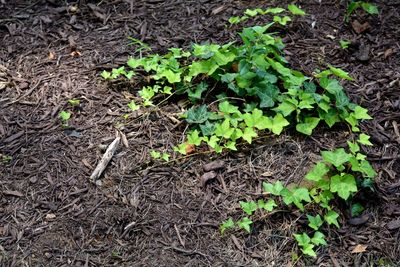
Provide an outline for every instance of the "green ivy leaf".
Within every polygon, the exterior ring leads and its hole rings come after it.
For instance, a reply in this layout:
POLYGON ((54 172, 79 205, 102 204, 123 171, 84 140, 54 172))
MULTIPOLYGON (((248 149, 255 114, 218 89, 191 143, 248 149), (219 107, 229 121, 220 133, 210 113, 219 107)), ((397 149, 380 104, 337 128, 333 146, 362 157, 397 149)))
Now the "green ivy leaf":
POLYGON ((241 22, 240 17, 236 16, 232 16, 234 17, 230 17, 228 21, 230 24, 237 24, 241 22))
POLYGON ((234 226, 235 225, 233 220, 231 219, 233 218, 229 218, 229 219, 225 221, 221 224, 220 229, 221 235, 223 235, 226 230, 229 229, 233 228, 234 226))
POLYGON ((137 105, 133 100, 128 104, 127 105, 131 111, 135 111, 141 108, 139 107, 141 106, 137 105))
POLYGON ((80 100, 78 99, 70 99, 68 100, 68 104, 70 104, 72 106, 78 106, 80 104, 80 100))
POLYGON ((284 16, 282 17, 278 16, 274 16, 273 19, 273 21, 278 23, 284 26, 288 23, 286 22, 290 22, 291 20, 292 19, 288 16, 284 16))
POLYGON ((236 142, 234 141, 229 141, 223 146, 226 148, 230 150, 237 151, 236 144, 236 142))
POLYGON ((310 202, 311 202, 311 200, 309 192, 307 188, 296 188, 291 191, 289 189, 285 188, 281 191, 281 194, 283 198, 283 200, 286 205, 291 205, 289 204, 294 203, 302 212, 304 209, 304 207, 302 203, 303 201, 310 202))
POLYGON ((375 177, 377 174, 371 165, 367 160, 363 159, 359 162, 357 159, 357 158, 352 157, 350 160, 351 166, 351 170, 363 173, 365 177, 371 178, 375 177))
POLYGON ((243 211, 249 215, 251 215, 256 211, 258 207, 256 202, 252 201, 248 202, 239 201, 239 203, 243 211))
POLYGON ((376 5, 370 3, 364 2, 362 1, 361 3, 361 7, 368 13, 371 15, 378 15, 379 13, 379 11, 376 5))
POLYGON ((322 233, 318 231, 317 231, 313 234, 315 235, 311 238, 311 242, 316 245, 320 245, 325 246, 327 245, 327 243, 325 239, 325 235, 322 233))
POLYGON ((103 70, 100 75, 106 80, 111 79, 111 73, 104 70, 103 70))
MULTIPOLYGON (((282 132, 284 127, 289 125, 290 123, 282 116, 283 115, 279 113, 274 116, 275 117, 271 120, 272 126, 271 125, 271 130, 274 134, 278 135, 282 132)), ((268 126, 267 128, 269 128, 268 126)))
POLYGON ((368 111, 367 109, 363 108, 360 106, 356 106, 353 113, 351 114, 358 120, 364 119, 369 120, 373 118, 367 113, 368 111))
POLYGON ((364 207, 359 203, 354 203, 351 207, 351 216, 353 217, 361 215, 361 214, 364 210, 364 207))
POLYGON ((153 159, 157 159, 161 158, 161 153, 157 151, 152 150, 151 152, 150 150, 150 155, 153 159))
POLYGON ((237 225, 241 228, 248 232, 249 234, 251 231, 250 225, 254 222, 247 217, 244 217, 244 218, 237 222, 237 225))
POLYGON ((352 192, 356 192, 358 191, 355 179, 353 175, 349 174, 346 174, 342 176, 340 175, 336 175, 331 178, 331 182, 330 189, 331 187, 331 192, 337 192, 337 193, 342 199, 347 200, 351 194, 352 192))
POLYGON ((351 155, 345 152, 346 151, 342 148, 338 148, 340 149, 336 149, 333 151, 322 151, 321 154, 324 160, 329 163, 333 164, 336 168, 340 167, 341 165, 347 162, 348 162, 351 157, 351 155))
POLYGON ((59 117, 60 117, 62 121, 66 122, 67 121, 71 118, 71 113, 66 111, 63 111, 59 112, 59 117))
POLYGON ((202 98, 202 93, 207 90, 208 86, 208 84, 204 82, 201 82, 196 86, 194 91, 190 90, 188 92, 188 96, 192 101, 194 100, 198 100, 202 98))
POLYGON ((202 105, 197 108, 193 107, 188 110, 186 114, 187 116, 186 121, 189 123, 195 124, 199 124, 203 123, 208 120, 209 114, 209 113, 206 105, 202 105))
POLYGON ((220 103, 218 107, 219 107, 219 111, 225 114, 236 114, 240 115, 241 114, 237 106, 235 106, 231 104, 227 101, 224 101, 220 103))
POLYGON ((279 88, 276 86, 268 82, 264 82, 262 83, 258 83, 257 87, 256 88, 256 93, 257 95, 260 99, 260 108, 269 108, 274 106, 276 102, 274 102, 277 98, 279 94, 279 88))
POLYGON ((320 118, 312 117, 306 117, 303 123, 299 123, 296 125, 296 129, 297 131, 307 135, 311 135, 313 130, 318 124, 320 120, 320 118))
POLYGON ((303 234, 294 234, 295 239, 297 242, 299 246, 303 247, 308 245, 308 243, 309 245, 311 240, 310 237, 305 233, 301 233, 303 234))
POLYGON ((214 134, 219 137, 222 137, 226 139, 229 139, 234 132, 235 129, 230 127, 230 121, 229 119, 225 119, 221 124, 216 124, 216 128, 214 134))
POLYGON ((338 93, 343 91, 343 87, 340 84, 338 80, 334 79, 330 79, 326 77, 323 77, 319 79, 319 81, 322 88, 323 88, 333 95, 337 95, 338 93))
POLYGON ((314 245, 312 244, 306 244, 308 245, 304 246, 301 250, 303 254, 313 257, 316 257, 317 256, 314 250, 313 251, 314 245))
POLYGON ((254 16, 258 15, 258 10, 256 10, 246 9, 244 13, 246 15, 250 17, 254 17, 254 16))
POLYGON ((173 147, 173 151, 177 152, 183 155, 186 155, 187 154, 186 150, 187 144, 185 143, 181 144, 178 144, 180 145, 173 147))
POLYGON ((321 162, 318 162, 313 168, 306 176, 305 178, 311 181, 313 181, 318 182, 324 178, 324 177, 329 171, 330 170, 328 166, 321 162))
POLYGON ((309 222, 308 226, 313 229, 317 231, 321 226, 322 226, 323 222, 319 214, 314 217, 315 216, 307 215, 307 217, 309 222))
POLYGON ((162 159, 167 162, 169 161, 170 155, 169 154, 164 152, 163 154, 162 152, 161 159, 162 159))
POLYGON ((263 209, 269 212, 270 212, 275 208, 273 207, 277 207, 277 205, 273 199, 270 199, 266 202, 263 201, 265 200, 259 199, 257 205, 258 203, 258 208, 263 209))
POLYGON ((354 79, 350 76, 349 75, 347 72, 339 68, 334 67, 330 65, 329 64, 329 68, 332 73, 333 74, 338 77, 341 78, 351 81, 354 81, 354 79))
POLYGON ((362 132, 359 136, 359 139, 357 141, 358 143, 369 146, 373 146, 373 144, 369 141, 370 137, 370 136, 363 133, 362 132))
POLYGON ((355 155, 356 153, 360 151, 360 146, 356 143, 350 142, 352 141, 347 141, 348 147, 349 145, 349 151, 350 149, 351 153, 355 155))
POLYGON ((194 130, 187 135, 188 144, 193 144, 191 145, 199 146, 203 140, 203 138, 199 136, 199 132, 198 130, 194 130))
POLYGON ((203 136, 208 136, 212 135, 215 131, 216 128, 215 123, 211 123, 208 121, 204 122, 206 123, 200 125, 201 133, 202 131, 203 136))
POLYGON ((271 124, 269 118, 265 116, 263 116, 263 112, 260 110, 256 108, 254 109, 253 109, 251 114, 247 113, 243 114, 242 117, 247 127, 254 127, 260 130, 262 130, 270 127, 271 124))
POLYGON ((340 215, 336 212, 332 210, 328 211, 326 215, 324 217, 325 221, 330 225, 334 224, 338 228, 340 228, 339 224, 337 220, 337 219, 339 216, 340 215))
POLYGON ((285 9, 278 7, 274 8, 268 8, 265 10, 264 11, 265 14, 271 13, 272 14, 277 14, 281 13, 285 11, 285 9))
POLYGON ((274 184, 263 182, 263 188, 265 192, 270 193, 273 195, 278 196, 282 195, 281 194, 281 191, 284 189, 283 184, 279 181, 278 181, 274 184))
POLYGON ((252 142, 252 138, 256 137, 258 136, 256 132, 255 132, 253 128, 249 127, 245 128, 243 133, 242 138, 248 142, 250 145, 252 142))
POLYGON ((290 4, 287 6, 289 11, 294 15, 298 15, 302 16, 306 15, 305 11, 304 11, 295 5, 294 4, 290 4))
POLYGON ((273 109, 274 110, 281 113, 285 117, 286 117, 292 113, 292 112, 296 110, 297 106, 293 103, 287 100, 284 100, 279 106, 273 109))

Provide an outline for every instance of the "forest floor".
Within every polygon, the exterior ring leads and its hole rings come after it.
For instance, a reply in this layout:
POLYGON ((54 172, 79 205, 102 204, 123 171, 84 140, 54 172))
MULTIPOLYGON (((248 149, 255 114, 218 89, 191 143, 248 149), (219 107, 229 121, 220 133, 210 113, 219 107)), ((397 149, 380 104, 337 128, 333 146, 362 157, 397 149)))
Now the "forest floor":
MULTIPOLYGON (((179 145, 185 125, 169 119, 168 114, 181 111, 177 103, 170 103, 148 116, 124 120, 132 90, 111 88, 99 77, 100 71, 123 65, 129 56, 137 56, 136 48, 129 43, 128 35, 141 40, 161 54, 171 47, 189 48, 191 44, 207 41, 224 43, 237 38, 237 33, 244 25, 226 27, 229 17, 241 14, 247 8, 274 6, 266 1, 197 0, 193 1, 174 0, 120 1, 82 1, 78 6, 55 0, 1 1, 0 5, 0 155, 0 266, 400 266, 400 11, 400 1, 390 0, 377 2, 380 12, 379 16, 368 16, 362 12, 355 14, 348 25, 342 21, 347 7, 339 1, 297 1, 308 15, 297 19, 282 30, 287 58, 291 66, 310 76, 315 69, 323 69, 330 64, 348 71, 357 81, 344 84, 350 99, 366 108, 374 119, 362 124, 362 130, 370 135, 374 146, 365 151, 377 172, 375 192, 359 196, 359 200, 366 209, 358 221, 350 218, 346 208, 342 209, 341 228, 325 227, 329 246, 318 248, 318 258, 301 257, 298 261, 291 258, 299 251, 291 234, 305 228, 304 215, 291 210, 276 213, 267 219, 256 222, 250 234, 237 230, 222 236, 219 231, 220 223, 230 217, 238 218, 242 213, 237 202, 257 196, 262 181, 300 181, 321 150, 344 146, 349 130, 345 127, 316 130, 311 138, 288 130, 276 138, 261 140, 234 153, 198 155, 164 165, 150 165, 149 150, 179 145), (99 146, 109 145, 114 139, 117 124, 128 139, 125 145, 120 147, 102 177, 102 187, 91 183, 88 178, 103 154, 99 146), (199 182, 205 164, 221 159, 224 165, 217 172, 218 178, 204 186, 199 182), (68 129, 63 127, 58 115, 61 110, 69 110, 73 113, 68 129), (369 24, 359 34, 352 23, 356 20, 369 24), (338 42, 343 39, 351 40, 352 44, 348 49, 342 49, 338 42), (68 99, 80 99, 81 105, 72 109, 68 104, 68 99), (367 246, 365 251, 353 252, 357 245, 367 246)), ((268 22, 266 17, 249 20, 245 25, 261 24, 268 22)), ((290 1, 277 1, 276 5, 285 6, 290 1)))

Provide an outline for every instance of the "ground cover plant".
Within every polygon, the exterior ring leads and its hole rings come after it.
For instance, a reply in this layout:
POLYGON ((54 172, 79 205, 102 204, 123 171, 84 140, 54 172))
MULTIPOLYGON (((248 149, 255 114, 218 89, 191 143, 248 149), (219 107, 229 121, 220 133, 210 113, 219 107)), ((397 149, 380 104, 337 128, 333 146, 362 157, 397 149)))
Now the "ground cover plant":
MULTIPOLYGON (((338 123, 347 123, 353 132, 360 132, 359 121, 372 119, 366 109, 350 101, 338 79, 353 81, 348 73, 331 65, 325 70, 315 72, 312 78, 289 67, 283 53, 284 44, 279 36, 270 30, 274 24, 286 25, 290 17, 274 17, 272 23, 262 26, 245 27, 239 34, 240 42, 233 41, 223 45, 211 43, 194 44, 191 50, 183 50, 179 48, 170 48, 168 53, 164 55, 152 54, 129 59, 126 66, 115 68, 110 72, 105 70, 100 74, 105 80, 112 81, 121 78, 130 81, 136 79, 138 71, 145 71, 145 79, 139 77, 145 85, 138 91, 139 103, 132 101, 127 106, 134 112, 142 107, 150 110, 159 105, 152 100, 162 97, 159 103, 164 103, 174 95, 180 96, 190 101, 192 105, 181 116, 190 127, 183 143, 173 147, 174 151, 184 155, 193 153, 197 148, 222 154, 226 150, 238 150, 237 145, 243 142, 251 144, 254 139, 268 132, 278 136, 286 128, 295 128, 297 132, 311 136, 313 131, 322 121, 329 129, 338 123)), ((322 217, 318 214, 314 216, 307 214, 309 226, 315 231, 311 239, 306 232, 294 235, 303 254, 313 257, 317 256, 314 247, 318 245, 327 245, 324 234, 319 229, 325 223, 339 227, 338 219, 339 215, 334 209, 332 203, 339 198, 347 202, 359 191, 358 187, 368 187, 373 190, 375 171, 360 150, 359 144, 371 145, 368 135, 361 133, 357 142, 348 141, 349 153, 343 148, 320 152, 324 161, 317 163, 305 178, 313 183, 310 187, 287 188, 279 181, 274 184, 262 183, 265 193, 280 197, 286 206, 294 205, 305 213, 304 203, 313 210, 317 205, 322 217)), ((273 199, 239 203, 246 214, 251 216, 258 208, 271 213, 277 205, 273 199)), ((253 10, 247 9, 244 16, 230 18, 229 23, 235 24, 245 21, 251 17, 270 13, 277 14, 284 12, 284 8, 271 8, 264 10, 259 8, 253 10)), ((236 225, 250 233, 252 220, 245 216, 235 223, 231 218, 221 224, 221 234, 236 225)), ((169 153, 151 150, 149 155, 154 159, 162 159, 168 162, 170 157, 169 153)), ((294 15, 305 15, 305 12, 294 5, 289 5, 288 10, 294 15)))

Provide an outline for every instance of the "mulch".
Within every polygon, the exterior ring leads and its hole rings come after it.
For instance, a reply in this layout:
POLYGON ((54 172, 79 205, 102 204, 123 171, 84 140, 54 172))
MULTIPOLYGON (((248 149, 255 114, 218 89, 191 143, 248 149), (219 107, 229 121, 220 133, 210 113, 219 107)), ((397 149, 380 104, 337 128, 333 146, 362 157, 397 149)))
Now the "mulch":
MULTIPOLYGON (((111 87, 98 76, 101 71, 122 65, 129 56, 138 56, 136 48, 129 44, 129 36, 149 44, 154 52, 163 53, 170 47, 188 48, 191 44, 208 41, 222 43, 237 38, 237 32, 242 26, 226 27, 227 19, 250 7, 267 7, 268 1, 153 0, 141 1, 59 1, 55 0, 19 1, 0 1, 0 266, 378 266, 400 266, 400 52, 400 2, 395 0, 377 2, 380 12, 379 16, 367 16, 361 12, 352 17, 350 25, 343 22, 345 6, 337 1, 298 1, 309 15, 280 30, 286 44, 285 52, 291 65, 307 74, 331 64, 349 71, 356 81, 345 83, 346 90, 353 101, 369 109, 374 120, 362 124, 362 130, 370 135, 375 146, 364 151, 377 171, 375 192, 363 192, 355 197, 366 209, 360 218, 352 218, 343 203, 341 229, 324 227, 329 246, 317 249, 318 257, 293 259, 298 250, 291 234, 307 229, 305 214, 288 209, 273 213, 266 218, 256 218, 250 235, 236 229, 221 237, 218 227, 221 222, 229 217, 237 219, 243 215, 237 203, 241 200, 258 199, 262 182, 283 181, 287 184, 299 183, 313 162, 319 160, 319 151, 340 146, 352 135, 347 127, 316 130, 312 137, 303 136, 289 130, 278 137, 270 137, 242 147, 239 152, 220 155, 200 154, 167 164, 153 163, 149 155, 149 150, 170 148, 182 140, 185 127, 169 119, 182 110, 176 102, 170 102, 151 114, 124 119, 130 99, 140 87, 136 85, 111 87), (125 135, 127 141, 119 149, 102 177, 102 186, 93 185, 88 179, 107 146, 114 140, 116 128, 125 135), (216 160, 221 161, 215 170, 216 178, 202 185, 200 178, 205 173, 204 166, 216 160), (63 127, 58 117, 60 110, 68 110, 73 114, 68 127, 63 127), (352 40, 352 45, 346 50, 339 48, 340 39, 352 40), (67 100, 80 99, 81 105, 74 107, 68 106, 67 100), (358 245, 367 246, 364 252, 352 253, 358 245), (355 19, 363 25, 365 29, 354 23, 355 19)), ((268 18, 256 18, 245 25, 266 23, 268 18)))

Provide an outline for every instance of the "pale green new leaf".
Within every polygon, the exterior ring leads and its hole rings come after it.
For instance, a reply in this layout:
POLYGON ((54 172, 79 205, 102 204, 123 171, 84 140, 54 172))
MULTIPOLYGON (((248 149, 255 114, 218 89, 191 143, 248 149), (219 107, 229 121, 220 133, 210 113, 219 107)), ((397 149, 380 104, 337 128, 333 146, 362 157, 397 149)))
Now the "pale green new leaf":
POLYGON ((249 215, 251 215, 257 210, 258 206, 256 202, 252 201, 249 202, 239 201, 239 203, 243 211, 249 215))
POLYGON ((340 215, 336 212, 332 210, 328 211, 326 215, 324 217, 325 221, 330 225, 333 224, 339 228, 340 228, 339 224, 337 220, 337 219, 339 216, 340 215))
POLYGON ((273 199, 269 199, 266 203, 264 200, 261 199, 257 201, 259 202, 257 203, 259 208, 262 209, 266 210, 266 211, 270 212, 275 208, 273 207, 277 207, 277 205, 273 199))
POLYGON ((270 193, 273 195, 279 196, 281 195, 281 191, 284 189, 283 184, 279 181, 278 181, 274 184, 263 182, 263 188, 265 192, 270 193))
POLYGON ((321 227, 323 223, 322 219, 319 214, 315 216, 307 215, 307 217, 309 222, 308 226, 313 229, 316 230, 317 230, 321 227))
POLYGON ((305 178, 309 180, 317 182, 323 179, 325 175, 330 171, 329 167, 325 164, 321 162, 318 162, 313 168, 306 176, 305 178))
POLYGON ((337 193, 342 199, 347 200, 351 194, 351 193, 356 192, 358 191, 356 183, 356 181, 353 175, 350 174, 346 174, 342 176, 340 175, 336 175, 331 178, 331 182, 330 187, 331 192, 337 192, 337 193))
POLYGON ((322 151, 321 154, 324 160, 329 163, 333 164, 336 168, 340 167, 341 165, 347 162, 348 162, 351 157, 351 155, 345 152, 346 151, 342 148, 338 148, 333 151, 322 151))
POLYGON ((248 217, 244 217, 244 218, 237 222, 237 225, 241 228, 248 232, 249 234, 251 231, 250 225, 253 223, 248 217))
POLYGON ((320 118, 312 117, 306 117, 303 123, 299 123, 296 125, 296 129, 297 131, 307 135, 311 135, 313 130, 318 124, 320 120, 320 118))
POLYGON ((313 234, 315 235, 311 238, 311 242, 316 245, 320 245, 325 246, 327 245, 327 243, 325 239, 325 235, 322 233, 318 231, 317 231, 313 234))
POLYGON ((293 4, 289 4, 288 6, 288 10, 294 15, 298 15, 302 16, 306 15, 306 12, 301 9, 295 5, 293 4))

